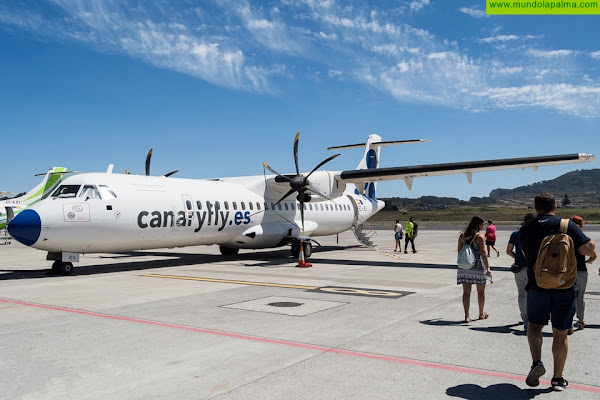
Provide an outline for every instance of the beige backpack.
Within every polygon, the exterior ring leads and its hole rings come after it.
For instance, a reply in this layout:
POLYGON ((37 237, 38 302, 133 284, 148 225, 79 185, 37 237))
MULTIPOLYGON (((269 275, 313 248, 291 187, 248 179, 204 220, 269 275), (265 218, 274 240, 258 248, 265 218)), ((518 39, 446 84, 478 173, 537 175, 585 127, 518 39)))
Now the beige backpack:
POLYGON ((567 289, 573 286, 577 277, 577 264, 573 240, 567 233, 569 219, 562 219, 560 225, 560 233, 548 235, 544 238, 540 246, 534 268, 535 279, 538 286, 545 289, 567 289))

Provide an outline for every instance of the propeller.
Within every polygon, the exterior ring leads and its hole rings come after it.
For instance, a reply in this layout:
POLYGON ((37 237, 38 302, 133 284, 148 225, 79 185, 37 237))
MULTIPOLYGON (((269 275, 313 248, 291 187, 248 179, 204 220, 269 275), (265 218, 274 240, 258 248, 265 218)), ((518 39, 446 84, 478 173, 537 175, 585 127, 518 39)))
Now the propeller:
MULTIPOLYGON (((150 176, 150 166, 151 158, 153 151, 152 147, 148 153, 146 157, 145 166, 145 172, 146 176, 150 176)), ((178 172, 179 172, 179 170, 175 170, 163 175, 166 177, 168 177, 178 172)), ((127 169, 125 170, 126 174, 130 174, 130 171, 127 169)))
POLYGON ((280 174, 269 166, 269 165, 263 162, 264 167, 285 181, 289 182, 290 186, 290 190, 274 205, 276 205, 295 192, 298 193, 296 198, 300 204, 300 209, 302 226, 302 230, 304 233, 304 203, 310 201, 311 197, 307 192, 311 192, 326 198, 328 198, 310 186, 308 179, 315 171, 328 162, 339 156, 341 154, 337 154, 329 157, 320 163, 309 173, 305 176, 299 173, 298 154, 299 133, 297 133, 294 143, 293 152, 296 171, 296 175, 292 177, 280 174))

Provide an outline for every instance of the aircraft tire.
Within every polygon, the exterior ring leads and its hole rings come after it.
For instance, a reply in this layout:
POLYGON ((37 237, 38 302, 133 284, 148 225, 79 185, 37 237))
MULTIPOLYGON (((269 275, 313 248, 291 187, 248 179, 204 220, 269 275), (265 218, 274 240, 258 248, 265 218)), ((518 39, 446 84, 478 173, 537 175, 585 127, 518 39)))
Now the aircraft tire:
POLYGON ((292 243, 292 257, 297 258, 300 256, 300 245, 295 243, 292 243))
POLYGON ((219 246, 219 249, 222 255, 237 255, 239 251, 239 248, 234 248, 222 246, 219 246))
POLYGON ((59 270, 60 274, 65 275, 71 275, 73 272, 73 264, 70 262, 60 262, 59 270))
POLYGON ((52 270, 53 272, 58 274, 60 271, 60 264, 63 262, 59 261, 54 261, 54 263, 52 265, 52 270))
POLYGON ((309 258, 312 254, 312 243, 310 242, 304 242, 303 245, 303 249, 305 257, 305 258, 309 258))

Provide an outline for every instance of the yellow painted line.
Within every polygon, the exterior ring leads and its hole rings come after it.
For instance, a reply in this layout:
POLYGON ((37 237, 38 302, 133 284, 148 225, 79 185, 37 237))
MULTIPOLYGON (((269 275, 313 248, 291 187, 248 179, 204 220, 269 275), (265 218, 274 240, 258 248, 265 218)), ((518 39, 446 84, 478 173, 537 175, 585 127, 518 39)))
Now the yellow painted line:
POLYGON ((320 287, 312 286, 290 285, 285 284, 281 284, 258 282, 243 281, 206 278, 180 276, 164 275, 154 274, 147 274, 143 276, 161 278, 191 280, 211 282, 224 283, 228 283, 248 285, 262 286, 277 287, 285 288, 306 289, 317 289, 320 287))

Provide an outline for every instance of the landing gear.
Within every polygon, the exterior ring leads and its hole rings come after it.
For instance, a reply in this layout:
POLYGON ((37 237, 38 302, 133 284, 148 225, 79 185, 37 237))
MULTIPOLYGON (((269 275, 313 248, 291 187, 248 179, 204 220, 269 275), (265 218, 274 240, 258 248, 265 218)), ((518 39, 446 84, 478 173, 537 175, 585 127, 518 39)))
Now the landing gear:
POLYGON ((52 271, 57 274, 64 275, 70 275, 73 273, 73 269, 74 269, 72 262, 55 261, 52 266, 52 271))
MULTIPOLYGON (((299 257, 300 247, 300 241, 299 240, 292 242, 291 249, 291 251, 292 257, 297 258, 299 257)), ((305 241, 307 242, 303 242, 303 250, 305 258, 309 258, 312 254, 312 243, 309 241, 305 241)))
POLYGON ((222 255, 237 255, 239 251, 239 248, 234 248, 222 246, 219 246, 219 249, 222 255))

